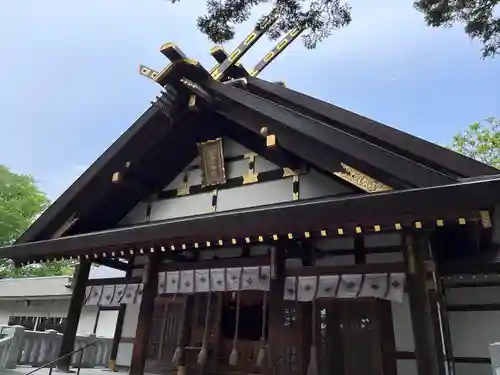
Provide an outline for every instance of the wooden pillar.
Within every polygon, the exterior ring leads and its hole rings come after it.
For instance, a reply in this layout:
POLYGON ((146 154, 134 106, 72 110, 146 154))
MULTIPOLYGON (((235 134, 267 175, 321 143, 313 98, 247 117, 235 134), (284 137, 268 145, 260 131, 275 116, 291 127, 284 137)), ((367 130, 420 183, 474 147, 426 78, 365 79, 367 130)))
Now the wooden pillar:
MULTIPOLYGON (((312 340, 312 335, 311 331, 312 327, 312 302, 303 302, 299 304, 300 308, 300 317, 301 333, 300 344, 301 342, 299 362, 300 361, 301 374, 306 374, 310 359, 310 355, 312 340)), ((313 244, 309 241, 302 244, 301 260, 304 267, 314 265, 314 249, 313 244)))
MULTIPOLYGON (((119 346, 121 339, 124 321, 125 316, 126 312, 126 304, 121 304, 119 308, 118 313, 115 330, 114 333, 112 346, 110 356, 108 367, 112 372, 116 372, 116 361, 118 353, 119 346)), ((126 273, 126 279, 129 280, 132 275, 134 263, 134 257, 129 262, 129 268, 126 273)))
POLYGON ((269 359, 265 374, 270 375, 281 374, 280 368, 284 368, 283 364, 284 358, 284 344, 283 340, 284 334, 284 293, 285 271, 285 248, 284 243, 280 243, 272 250, 271 259, 271 267, 275 269, 271 271, 271 278, 268 302, 269 314, 268 340, 269 346, 269 359))
POLYGON ((143 291, 135 336, 129 375, 143 375, 145 367, 148 350, 148 346, 154 309, 154 304, 158 289, 158 270, 161 263, 160 258, 156 253, 148 256, 146 264, 144 268, 144 282, 143 291))
POLYGON ((439 375, 438 351, 443 349, 438 347, 437 348, 434 325, 434 320, 431 307, 427 280, 427 271, 424 261, 429 253, 429 246, 427 234, 423 231, 408 232, 404 236, 404 244, 403 249, 407 271, 407 281, 413 331, 418 373, 420 375, 439 375))
POLYGON ((79 321, 84 303, 86 286, 90 272, 91 262, 86 260, 82 260, 75 270, 73 288, 73 292, 71 297, 66 320, 66 324, 59 352, 59 357, 69 355, 68 356, 60 360, 57 365, 58 369, 62 372, 68 372, 71 364, 71 355, 67 354, 71 353, 74 349, 74 345, 76 337, 79 321))

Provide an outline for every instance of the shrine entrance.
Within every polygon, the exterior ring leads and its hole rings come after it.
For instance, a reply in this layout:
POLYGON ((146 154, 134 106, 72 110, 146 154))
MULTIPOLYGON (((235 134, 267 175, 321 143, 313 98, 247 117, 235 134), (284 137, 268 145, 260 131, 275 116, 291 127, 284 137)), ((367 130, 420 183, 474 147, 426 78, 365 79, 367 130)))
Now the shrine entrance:
MULTIPOLYGON (((326 299, 316 301, 316 343, 318 351, 319 375, 396 375, 395 346, 390 302, 372 299, 344 299, 330 300, 326 299)), ((211 297, 207 334, 208 361, 204 367, 207 374, 261 374, 262 369, 258 366, 257 359, 259 351, 262 347, 262 331, 267 341, 268 325, 268 311, 262 308, 264 293, 259 291, 242 291, 238 310, 237 292, 213 293, 211 297), (238 354, 237 364, 229 364, 237 329, 236 347, 238 354)), ((203 373, 197 362, 198 354, 201 349, 205 327, 208 297, 206 293, 187 296, 160 296, 156 299, 146 372, 160 374, 177 373, 172 360, 178 341, 178 336, 185 318, 189 326, 187 341, 184 347, 186 364, 191 373, 203 373)), ((285 301, 283 338, 282 336, 283 355, 275 365, 277 374, 304 375, 309 362, 309 348, 312 330, 311 317, 311 304, 285 301)))
POLYGON ((341 300, 319 300, 320 335, 319 354, 319 371, 321 375, 339 374, 346 375, 397 375, 395 352, 394 334, 390 302, 372 299, 343 299, 341 300))

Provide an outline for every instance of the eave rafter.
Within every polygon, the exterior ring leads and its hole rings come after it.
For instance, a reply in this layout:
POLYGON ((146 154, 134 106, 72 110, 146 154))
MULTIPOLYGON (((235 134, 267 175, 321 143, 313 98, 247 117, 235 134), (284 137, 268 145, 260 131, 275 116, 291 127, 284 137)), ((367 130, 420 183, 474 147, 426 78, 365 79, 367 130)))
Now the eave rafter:
POLYGON ((78 236, 65 237, 58 239, 18 245, 2 249, 0 255, 14 258, 17 262, 46 260, 49 255, 56 258, 81 257, 96 259, 106 256, 126 257, 158 251, 170 254, 196 249, 271 242, 283 239, 293 240, 319 237, 348 236, 377 232, 404 230, 424 230, 447 225, 466 225, 471 221, 491 226, 489 215, 485 215, 485 209, 492 206, 497 199, 500 188, 500 179, 394 192, 388 192, 359 196, 340 197, 275 205, 258 208, 204 215, 188 220, 182 219, 154 223, 78 236), (477 200, 464 200, 463 196, 476 196, 477 200), (18 254, 23 254, 22 260, 18 254))

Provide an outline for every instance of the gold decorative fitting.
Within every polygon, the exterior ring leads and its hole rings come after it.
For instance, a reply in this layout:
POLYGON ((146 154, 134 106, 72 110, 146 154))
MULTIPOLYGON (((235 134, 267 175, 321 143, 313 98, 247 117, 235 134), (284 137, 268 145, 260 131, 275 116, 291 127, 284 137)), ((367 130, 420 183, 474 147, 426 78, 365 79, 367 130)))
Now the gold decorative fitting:
POLYGON ((114 172, 112 176, 112 181, 113 183, 117 183, 121 181, 121 176, 120 172, 114 172))
POLYGON ((390 186, 384 184, 367 175, 344 163, 341 163, 341 167, 345 170, 332 173, 340 178, 365 191, 369 193, 388 191, 393 190, 390 186))
POLYGON ((293 239, 293 234, 292 233, 288 233, 288 237, 289 239, 293 239))
POLYGON ((125 163, 125 167, 128 168, 130 167, 131 163, 132 162, 128 161, 125 163))
POLYGON ((274 239, 272 240, 276 240, 274 241, 278 240, 278 235, 277 234, 273 234, 272 238, 274 239))
POLYGON ((466 223, 466 219, 464 218, 459 218, 458 221, 459 225, 465 225, 466 223))
POLYGON ((323 237, 327 236, 327 231, 325 230, 321 230, 321 232, 320 232, 323 237))
POLYGON ((245 240, 246 243, 250 243, 250 241, 251 241, 249 237, 246 237, 245 240))
POLYGON ((277 146, 277 142, 276 135, 272 134, 266 136, 266 146, 270 148, 272 147, 276 147, 277 146))
POLYGON ((380 225, 375 225, 374 228, 375 233, 376 232, 380 232, 381 230, 381 229, 380 225))
POLYGON ((236 245, 237 241, 234 237, 231 241, 232 244, 235 245, 236 245))
POLYGON ((211 242, 210 241, 206 241, 206 246, 209 247, 211 246, 211 242))
POLYGON ((176 190, 176 194, 177 196, 181 196, 188 195, 190 192, 190 188, 188 183, 189 175, 187 171, 185 171, 183 177, 182 183, 182 187, 181 187, 176 190))
POLYGON ((160 82, 169 74, 173 67, 173 63, 169 63, 162 71, 158 72, 155 79, 153 79, 157 82, 160 82))
POLYGON ((150 248, 150 253, 154 253, 154 251, 155 251, 153 247, 150 248))
POLYGON ((161 252, 165 252, 166 250, 164 246, 161 246, 161 252))
POLYGON ((355 229, 355 232, 358 234, 362 233, 362 228, 359 226, 358 225, 355 229))
POLYGON ((260 131, 261 135, 267 137, 268 133, 268 127, 266 126, 262 126, 264 127, 261 127, 260 131))
POLYGON ((300 176, 296 175, 292 177, 292 190, 293 188, 292 200, 296 201, 299 200, 300 187, 299 186, 299 177, 300 176))
POLYGON ((396 230, 400 230, 402 229, 402 225, 399 223, 395 223, 395 225, 394 225, 396 230))
POLYGON ((224 49, 222 48, 224 47, 219 46, 215 46, 211 48, 210 49, 210 54, 216 53, 217 52, 224 49))
POLYGON ((436 220, 436 225, 439 227, 443 227, 444 225, 444 221, 443 219, 440 219, 436 220))
POLYGON ((132 256, 134 254, 134 250, 132 249, 130 249, 129 252, 132 256))
POLYGON ((175 245, 171 245, 170 248, 172 251, 175 251, 175 245))
POLYGON ((102 257, 104 258, 108 256, 107 255, 106 253, 102 253, 102 257))
POLYGON ((93 254, 93 256, 96 260, 98 257, 98 255, 97 254, 93 254))
POLYGON ((144 250, 142 248, 139 250, 140 254, 144 254, 144 250))
POLYGON ((151 68, 148 67, 144 65, 140 65, 139 67, 139 71, 140 75, 144 76, 152 80, 156 81, 160 73, 151 68))
POLYGON ((198 148, 201 161, 202 179, 202 186, 213 186, 226 183, 226 176, 224 164, 224 160, 222 138, 217 138, 217 139, 204 142, 198 144, 198 148))
POLYGON ((264 241, 263 236, 258 236, 258 240, 259 242, 263 242, 264 241))
POLYGON ((481 224, 483 228, 491 228, 492 226, 492 224, 489 211, 480 211, 480 218, 481 224))
POLYGON ((112 257, 115 257, 116 255, 114 251, 111 253, 112 257))
POLYGON ((183 250, 187 250, 185 249, 187 248, 185 244, 182 244, 181 247, 183 250))
POLYGON ((194 244, 194 248, 196 248, 196 250, 199 246, 199 245, 196 241, 194 244))
POLYGON ((304 237, 306 238, 310 238, 310 232, 306 232, 308 231, 304 232, 304 237))
POLYGON ((344 230, 342 228, 338 228, 337 232, 339 235, 343 235, 344 234, 344 230))
POLYGON ((189 108, 192 109, 196 108, 196 103, 197 97, 194 93, 193 95, 190 95, 188 105, 189 108))
POLYGON ((244 174, 243 179, 243 185, 248 184, 254 183, 258 182, 258 173, 255 172, 255 159, 257 155, 255 153, 252 153, 245 155, 245 158, 248 159, 248 171, 244 174))
POLYGON ((415 228, 420 229, 422 228, 422 223, 420 221, 416 221, 414 224, 415 228))
POLYGON ((124 256, 124 251, 120 251, 120 255, 124 256))
POLYGON ((223 246, 223 240, 218 240, 218 244, 219 246, 223 246))

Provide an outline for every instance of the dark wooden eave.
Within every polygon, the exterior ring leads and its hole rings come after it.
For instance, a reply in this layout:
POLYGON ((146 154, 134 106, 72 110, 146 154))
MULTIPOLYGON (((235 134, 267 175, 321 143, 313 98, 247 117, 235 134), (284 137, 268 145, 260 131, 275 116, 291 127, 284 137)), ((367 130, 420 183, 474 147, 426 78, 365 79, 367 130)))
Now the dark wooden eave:
POLYGON ((402 181, 410 187, 435 186, 453 182, 456 178, 409 159, 363 139, 304 115, 289 108, 281 106, 246 91, 208 79, 205 86, 222 101, 217 110, 235 122, 256 132, 260 131, 261 124, 266 124, 276 136, 285 149, 288 149, 313 165, 322 166, 333 173, 336 169, 334 164, 328 165, 330 160, 339 159, 350 165, 354 165, 372 175, 386 174, 390 179, 402 181))
POLYGON ((158 222, 135 226, 24 244, 18 244, 0 249, 0 258, 11 258, 18 262, 52 256, 72 256, 122 250, 177 245, 213 240, 265 236, 276 234, 285 236, 289 233, 301 235, 306 231, 336 230, 343 227, 347 232, 358 226, 369 229, 378 224, 382 228, 394 228, 395 222, 410 228, 416 220, 425 224, 440 219, 456 221, 459 217, 478 219, 478 210, 489 210, 500 200, 500 175, 482 179, 434 187, 412 189, 367 195, 326 198, 261 207, 253 209, 238 210, 158 222))
POLYGON ((305 163, 329 174, 338 170, 339 163, 344 162, 397 189, 404 189, 409 187, 443 185, 455 182, 458 176, 474 176, 493 173, 491 168, 435 146, 419 152, 419 147, 428 143, 379 124, 385 130, 379 131, 365 121, 357 123, 344 112, 336 117, 324 109, 330 105, 295 92, 300 98, 305 97, 312 103, 300 105, 280 91, 274 93, 267 85, 278 86, 249 78, 249 92, 215 82, 201 66, 182 62, 173 64, 168 74, 163 77, 161 83, 173 85, 184 97, 172 123, 155 107, 149 108, 68 190, 64 192, 18 240, 16 244, 48 240, 72 217, 78 219, 65 235, 73 235, 115 227, 127 212, 139 202, 165 186, 196 156, 196 142, 225 134, 278 165, 293 167, 305 163), (216 116, 213 107, 197 113, 186 112, 188 92, 179 82, 183 76, 210 87, 220 101, 216 116), (266 149, 259 128, 267 123, 275 129, 278 136, 278 148, 266 149), (220 114, 231 121, 225 123, 208 124, 210 116, 220 119, 220 114), (123 182, 116 184, 111 183, 111 176, 118 171, 122 172, 123 182), (262 84, 260 97, 254 94, 258 83, 262 84), (441 150, 431 155, 432 148, 441 150), (440 166, 442 160, 447 162, 440 166), (400 133, 401 137, 393 136, 400 133), (454 168, 455 173, 449 173, 454 168))
POLYGON ((281 105, 288 107, 313 118, 358 136, 411 159, 439 170, 462 177, 470 177, 497 174, 499 170, 432 143, 339 107, 290 89, 257 78, 247 77, 248 84, 247 89, 253 93, 281 105))

